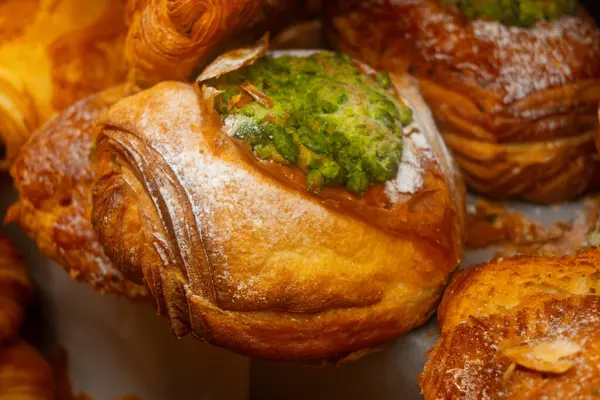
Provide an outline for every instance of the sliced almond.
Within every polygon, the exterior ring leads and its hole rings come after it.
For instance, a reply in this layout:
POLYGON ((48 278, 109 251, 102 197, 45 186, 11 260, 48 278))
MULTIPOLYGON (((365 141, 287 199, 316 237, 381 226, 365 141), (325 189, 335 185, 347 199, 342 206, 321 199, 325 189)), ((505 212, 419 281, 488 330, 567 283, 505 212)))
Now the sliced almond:
POLYGON ((258 88, 246 80, 239 87, 258 102, 265 107, 268 108, 272 107, 274 103, 272 99, 258 88))
POLYGON ((260 56, 268 50, 269 36, 267 32, 263 37, 256 42, 253 46, 233 50, 225 53, 215 59, 212 63, 207 66, 201 74, 197 77, 196 82, 199 83, 213 78, 217 78, 222 75, 239 69, 254 62, 260 56))
POLYGON ((516 364, 529 369, 540 372, 561 374, 573 367, 574 363, 573 356, 582 351, 581 346, 569 340, 556 340, 549 342, 539 342, 523 344, 511 347, 505 347, 502 351, 503 354, 516 364))
POLYGON ((511 363, 503 375, 503 382, 507 382, 510 378, 514 372, 516 368, 517 364, 513 362, 514 363, 511 363))

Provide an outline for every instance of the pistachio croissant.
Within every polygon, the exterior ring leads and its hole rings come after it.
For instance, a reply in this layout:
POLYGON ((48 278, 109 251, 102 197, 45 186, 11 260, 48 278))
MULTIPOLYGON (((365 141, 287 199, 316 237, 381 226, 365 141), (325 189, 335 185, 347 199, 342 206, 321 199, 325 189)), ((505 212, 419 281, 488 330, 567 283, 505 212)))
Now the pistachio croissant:
POLYGON ((463 171, 467 183, 478 192, 496 198, 518 197, 541 203, 558 202, 575 197, 598 185, 600 166, 594 147, 597 105, 600 99, 600 31, 591 17, 573 0, 521 2, 471 1, 420 0, 402 2, 360 1, 340 1, 327 2, 328 37, 335 47, 364 60, 375 67, 398 72, 410 72, 418 78, 425 98, 430 105, 446 141, 463 171))
POLYGON ((457 274, 446 291, 438 312, 441 337, 429 354, 429 359, 419 379, 425 400, 436 399, 543 399, 592 399, 600 393, 600 333, 598 329, 600 322, 600 249, 596 248, 583 253, 561 257, 517 257, 469 267, 457 274))
POLYGON ((109 111, 108 120, 97 140, 97 178, 93 199, 93 224, 107 254, 128 276, 142 275, 154 298, 159 313, 169 318, 176 337, 191 332, 210 343, 249 355, 280 360, 339 360, 354 358, 424 322, 430 316, 449 275, 461 258, 464 223, 464 190, 429 113, 414 83, 408 78, 379 74, 346 56, 323 51, 264 54, 264 44, 234 51, 217 59, 200 74, 198 89, 184 83, 166 82, 118 102, 109 111))
POLYGON ((0 6, 0 169, 8 169, 17 155, 19 149, 33 130, 45 122, 52 114, 65 108, 81 98, 118 83, 124 78, 126 71, 123 56, 123 46, 126 29, 122 18, 123 9, 122 0, 100 0, 92 1, 70 0, 43 0, 39 1, 3 0, 0 6))
POLYGON ((146 293, 145 288, 127 281, 104 254, 91 225, 91 186, 94 179, 92 152, 95 137, 103 121, 104 114, 109 107, 123 97, 133 92, 130 87, 118 86, 75 103, 34 133, 11 168, 14 184, 19 193, 19 201, 8 210, 6 221, 17 221, 22 228, 37 244, 43 254, 55 260, 68 271, 73 279, 86 282, 101 293, 119 293, 133 299, 144 297, 146 293))
POLYGON ((201 68, 213 57, 227 49, 237 45, 250 43, 259 37, 267 30, 275 31, 287 25, 290 21, 302 18, 305 14, 313 11, 314 6, 308 2, 297 0, 224 0, 212 1, 190 0, 137 0, 128 3, 128 14, 131 25, 127 37, 125 53, 131 68, 132 78, 137 84, 146 87, 164 80, 189 80, 194 78, 201 68))

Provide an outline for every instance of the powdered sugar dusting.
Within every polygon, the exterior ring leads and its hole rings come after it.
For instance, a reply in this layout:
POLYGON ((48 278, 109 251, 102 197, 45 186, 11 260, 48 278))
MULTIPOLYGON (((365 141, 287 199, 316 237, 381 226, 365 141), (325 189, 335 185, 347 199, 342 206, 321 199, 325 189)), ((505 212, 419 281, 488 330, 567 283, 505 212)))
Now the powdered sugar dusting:
POLYGON ((424 158, 429 158, 431 153, 429 145, 426 139, 419 129, 414 124, 405 130, 409 132, 404 135, 402 159, 395 179, 390 181, 386 182, 386 193, 392 202, 397 202, 399 198, 399 194, 413 194, 423 187, 424 182, 423 178, 424 168, 422 164, 424 158))
POLYGON ((423 176, 427 166, 440 167, 448 179, 453 192, 455 192, 453 178, 456 173, 450 154, 442 139, 429 108, 422 97, 415 79, 405 77, 395 77, 395 83, 400 90, 400 95, 405 105, 413 111, 413 123, 405 129, 403 144, 403 157, 396 178, 386 183, 385 187, 387 196, 393 203, 397 203, 402 195, 415 193, 423 188, 424 182, 423 176))
POLYGON ((409 65, 416 75, 424 79, 438 80, 459 91, 473 89, 475 93, 485 91, 488 96, 486 106, 493 106, 490 102, 498 103, 499 108, 525 98, 537 92, 588 79, 595 79, 600 72, 600 31, 593 20, 582 12, 574 16, 564 16, 552 22, 542 21, 530 28, 510 27, 498 22, 481 20, 470 21, 434 1, 422 0, 391 0, 382 2, 371 0, 362 2, 356 11, 337 18, 336 23, 344 26, 340 34, 348 49, 373 49, 359 52, 378 67, 394 71, 404 71, 409 65), (381 17, 385 14, 394 13, 388 17, 381 17))
POLYGON ((599 51, 598 33, 592 24, 582 24, 581 19, 573 16, 564 16, 558 20, 551 23, 541 22, 531 29, 516 27, 509 27, 497 22, 485 21, 473 21, 472 30, 475 37, 485 43, 493 44, 494 48, 493 57, 497 59, 498 71, 498 76, 495 82, 506 90, 504 102, 509 103, 523 98, 534 92, 562 85, 576 78, 575 73, 578 66, 572 56, 575 51, 574 45, 583 46, 589 51, 588 56, 596 56, 599 51))

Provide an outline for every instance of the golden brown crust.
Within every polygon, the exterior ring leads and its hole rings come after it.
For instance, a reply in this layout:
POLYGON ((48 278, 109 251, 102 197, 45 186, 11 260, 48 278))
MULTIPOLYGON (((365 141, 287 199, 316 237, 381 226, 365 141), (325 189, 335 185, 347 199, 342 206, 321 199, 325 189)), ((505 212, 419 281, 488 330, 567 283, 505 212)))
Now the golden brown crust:
POLYGON ((91 188, 94 178, 94 171, 90 158, 94 139, 105 111, 118 100, 131 91, 127 88, 119 86, 96 95, 91 96, 73 105, 36 132, 23 149, 11 170, 15 186, 19 192, 19 201, 8 211, 7 220, 18 222, 28 235, 34 239, 44 254, 54 259, 68 271, 73 279, 86 282, 102 293, 111 292, 123 294, 131 298, 139 298, 146 295, 145 288, 128 282, 104 254, 91 225, 91 188))
MULTIPOLYGON (((412 195, 404 195, 387 211, 390 227, 381 230, 377 221, 366 222, 350 209, 344 209, 275 178, 253 164, 229 138, 221 133, 221 122, 215 112, 209 110, 191 86, 167 81, 118 103, 110 110, 108 123, 98 138, 98 179, 94 194, 93 224, 106 251, 120 269, 142 272, 162 315, 169 317, 175 336, 191 331, 205 341, 250 355, 281 360, 338 359, 394 338, 428 319, 447 278, 460 259, 464 216, 462 190, 433 122, 423 128, 433 148, 417 155, 424 169, 423 188, 412 195), (435 155, 426 161, 426 152, 435 155)), ((427 110, 411 80, 394 78, 396 85, 416 111, 415 118, 420 122, 427 110)))
POLYGON ((128 12, 131 23, 126 42, 126 56, 131 67, 132 79, 144 88, 164 80, 191 80, 210 59, 225 50, 249 43, 257 39, 267 30, 275 31, 287 25, 290 21, 301 18, 310 11, 304 1, 262 0, 220 0, 211 2, 187 0, 147 0, 130 3, 128 12))
POLYGON ((79 99, 120 82, 125 78, 126 68, 122 53, 126 29, 123 19, 123 0, 100 0, 91 2, 76 0, 5 0, 0 5, 0 136, 5 153, 0 158, 0 169, 7 169, 17 155, 18 150, 32 131, 54 113, 60 111, 79 99))
POLYGON ((50 366, 35 349, 23 341, 18 341, 0 349, 0 400, 51 400, 55 399, 54 392, 53 375, 50 366))
POLYGON ((24 319, 25 314, 25 310, 29 303, 32 293, 32 289, 27 269, 17 252, 12 242, 7 238, 0 235, 0 343, 4 344, 7 340, 11 340, 15 338, 24 319))
POLYGON ((429 359, 420 378, 420 383, 425 399, 488 399, 591 398, 600 388, 600 335, 597 328, 600 321, 600 249, 593 249, 583 253, 561 257, 519 257, 473 266, 457 274, 446 291, 439 309, 439 321, 443 335, 429 354, 429 359), (560 355, 560 350, 574 349, 574 351, 560 355), (525 358, 515 357, 515 352, 524 354, 525 358), (559 352, 548 351, 549 346, 559 352))
POLYGON ((595 110, 600 97, 600 32, 591 18, 582 10, 575 16, 567 16, 551 23, 541 23, 530 29, 508 28, 498 23, 486 21, 470 22, 433 0, 419 0, 410 2, 340 1, 328 2, 329 36, 335 47, 352 54, 376 67, 398 72, 410 72, 419 78, 424 96, 431 106, 447 142, 464 172, 467 183, 477 191, 493 197, 519 197, 538 202, 549 203, 573 198, 599 183, 600 170, 593 144, 596 122, 595 110))

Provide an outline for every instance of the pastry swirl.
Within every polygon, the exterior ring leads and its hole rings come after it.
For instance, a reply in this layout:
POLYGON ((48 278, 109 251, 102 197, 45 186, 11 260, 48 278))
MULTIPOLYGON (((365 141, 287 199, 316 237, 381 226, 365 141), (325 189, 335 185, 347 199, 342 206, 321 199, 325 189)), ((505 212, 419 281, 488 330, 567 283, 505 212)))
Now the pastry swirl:
POLYGON ((590 16, 580 6, 574 15, 564 15, 551 22, 541 21, 528 28, 509 26, 493 21, 477 19, 469 20, 442 1, 420 0, 408 2, 328 2, 328 35, 334 46, 378 68, 401 73, 409 72, 418 77, 424 97, 431 107, 443 135, 462 169, 468 185, 480 193, 497 198, 517 197, 541 203, 559 202, 577 196, 598 184, 598 163, 593 144, 596 121, 595 113, 600 97, 600 31, 590 16))
POLYGON ((600 321, 600 270, 598 266, 600 250, 596 248, 579 254, 560 257, 517 257, 469 267, 454 278, 444 295, 438 314, 442 337, 429 353, 429 359, 419 379, 424 399, 518 399, 551 398, 594 398, 600 385, 600 336, 597 328, 600 321))
POLYGON ((191 80, 211 58, 226 50, 256 40, 267 30, 275 31, 286 26, 290 22, 310 12, 304 1, 262 0, 224 0, 212 1, 190 0, 149 0, 129 2, 128 9, 130 28, 127 36, 125 53, 130 66, 132 79, 142 87, 148 87, 164 80, 191 80))
POLYGON ((141 273, 156 302, 159 313, 169 318, 176 337, 191 332, 210 343, 253 356, 282 360, 339 360, 385 342, 424 322, 429 317, 448 276, 460 260, 464 218, 464 195, 460 180, 413 81, 405 77, 392 77, 393 87, 415 114, 415 135, 404 134, 405 156, 399 170, 405 181, 373 185, 362 195, 353 195, 340 186, 314 191, 305 187, 306 175, 292 166, 258 159, 244 143, 227 135, 214 103, 220 92, 204 80, 227 73, 251 62, 261 53, 243 50, 222 56, 203 72, 203 86, 199 91, 184 83, 166 82, 117 103, 109 112, 108 121, 97 140, 97 180, 94 192, 93 224, 106 253, 120 269, 133 276, 141 273), (251 56, 246 61, 235 57, 241 53, 251 56))

